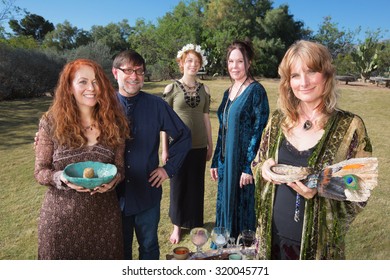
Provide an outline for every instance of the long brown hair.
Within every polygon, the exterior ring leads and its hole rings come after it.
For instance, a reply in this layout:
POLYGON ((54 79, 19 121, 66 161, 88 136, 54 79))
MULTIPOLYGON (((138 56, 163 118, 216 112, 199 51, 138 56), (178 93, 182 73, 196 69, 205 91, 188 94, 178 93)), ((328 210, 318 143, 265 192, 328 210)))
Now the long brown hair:
POLYGON ((127 120, 122 109, 113 87, 100 65, 93 61, 88 59, 77 59, 66 64, 61 73, 56 87, 54 99, 51 106, 43 117, 49 117, 54 126, 52 131, 53 137, 57 139, 60 145, 71 147, 79 147, 87 144, 87 139, 82 132, 80 113, 76 101, 72 92, 72 83, 76 71, 82 66, 88 66, 93 69, 99 89, 97 93, 97 104, 94 106, 92 116, 94 123, 100 130, 99 143, 113 147, 124 142, 126 138, 130 137, 130 132, 127 120))
POLYGON ((318 43, 302 40, 300 40, 291 45, 279 66, 278 71, 280 77, 278 105, 285 117, 283 126, 288 129, 292 128, 299 120, 299 116, 298 111, 300 100, 295 97, 290 85, 291 70, 292 64, 296 62, 297 59, 301 59, 311 70, 322 73, 325 80, 325 84, 322 102, 319 106, 320 111, 325 115, 325 119, 320 121, 322 124, 337 108, 337 102, 338 94, 336 90, 335 73, 335 68, 332 63, 332 58, 328 49, 324 46, 318 43))

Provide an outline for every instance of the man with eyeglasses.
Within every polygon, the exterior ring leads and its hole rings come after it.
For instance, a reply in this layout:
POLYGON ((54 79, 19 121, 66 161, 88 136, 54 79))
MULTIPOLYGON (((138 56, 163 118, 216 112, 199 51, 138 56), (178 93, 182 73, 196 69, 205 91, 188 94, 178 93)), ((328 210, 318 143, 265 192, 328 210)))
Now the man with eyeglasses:
POLYGON ((116 187, 122 212, 122 221, 126 259, 132 259, 132 247, 134 232, 135 231, 139 246, 139 259, 159 259, 158 226, 160 215, 160 203, 162 196, 162 183, 168 178, 172 178, 178 170, 191 146, 191 132, 167 103, 161 98, 141 91, 144 83, 145 61, 141 55, 134 51, 129 50, 118 53, 113 62, 112 72, 118 84, 118 97, 125 110, 131 129, 131 139, 126 142, 125 161, 125 180, 116 187), (166 132, 171 138, 169 149, 170 158, 164 166, 159 166, 160 131, 166 132))

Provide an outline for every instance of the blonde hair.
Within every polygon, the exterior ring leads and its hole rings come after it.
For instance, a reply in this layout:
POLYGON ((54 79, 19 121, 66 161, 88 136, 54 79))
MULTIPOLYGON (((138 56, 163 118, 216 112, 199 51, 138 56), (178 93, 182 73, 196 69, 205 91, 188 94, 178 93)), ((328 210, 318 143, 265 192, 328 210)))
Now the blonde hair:
POLYGON ((82 146, 87 144, 87 139, 82 132, 82 130, 79 110, 74 96, 72 93, 72 84, 76 71, 82 66, 88 66, 92 68, 95 74, 96 81, 99 87, 97 94, 97 103, 94 107, 92 115, 95 124, 100 130, 99 142, 108 146, 113 147, 124 142, 126 138, 130 137, 130 131, 128 125, 127 119, 120 104, 113 87, 100 65, 93 61, 88 59, 77 59, 66 64, 63 69, 60 75, 55 92, 53 103, 44 116, 50 119, 53 124, 52 136, 62 145, 74 148, 82 146))
POLYGON ((300 40, 291 45, 284 56, 279 66, 278 71, 280 77, 278 105, 284 116, 283 126, 288 130, 295 126, 299 120, 298 110, 300 101, 299 99, 295 97, 290 85, 291 69, 293 64, 300 58, 307 66, 311 70, 322 73, 325 80, 325 83, 322 101, 318 108, 324 114, 324 118, 319 122, 324 124, 326 120, 337 108, 337 104, 338 94, 336 90, 335 72, 335 68, 332 63, 332 58, 328 49, 324 46, 318 43, 302 40, 300 40))

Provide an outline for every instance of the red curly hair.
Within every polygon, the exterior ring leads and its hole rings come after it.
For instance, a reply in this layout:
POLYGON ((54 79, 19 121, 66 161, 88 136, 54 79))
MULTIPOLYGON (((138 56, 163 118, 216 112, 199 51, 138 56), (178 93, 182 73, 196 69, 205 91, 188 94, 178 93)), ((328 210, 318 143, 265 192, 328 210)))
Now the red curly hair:
POLYGON ((114 147, 124 142, 130 135, 130 131, 127 119, 116 95, 114 88, 104 72, 103 68, 97 63, 88 59, 77 59, 66 64, 61 73, 56 87, 54 100, 51 106, 44 116, 50 118, 54 127, 52 131, 53 137, 58 140, 59 144, 69 147, 79 147, 87 144, 87 139, 82 132, 80 113, 74 96, 72 90, 72 82, 75 76, 76 71, 82 66, 88 66, 93 69, 99 89, 97 93, 97 103, 93 110, 92 117, 95 125, 100 130, 99 143, 114 147))

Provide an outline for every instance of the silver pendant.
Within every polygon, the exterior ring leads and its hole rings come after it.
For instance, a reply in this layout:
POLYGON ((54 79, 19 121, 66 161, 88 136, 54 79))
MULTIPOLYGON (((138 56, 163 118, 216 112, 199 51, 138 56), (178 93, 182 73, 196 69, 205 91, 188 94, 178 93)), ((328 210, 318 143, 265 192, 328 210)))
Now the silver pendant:
POLYGON ((303 126, 303 129, 306 130, 310 130, 312 128, 313 124, 310 120, 306 120, 303 126))

